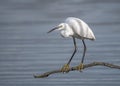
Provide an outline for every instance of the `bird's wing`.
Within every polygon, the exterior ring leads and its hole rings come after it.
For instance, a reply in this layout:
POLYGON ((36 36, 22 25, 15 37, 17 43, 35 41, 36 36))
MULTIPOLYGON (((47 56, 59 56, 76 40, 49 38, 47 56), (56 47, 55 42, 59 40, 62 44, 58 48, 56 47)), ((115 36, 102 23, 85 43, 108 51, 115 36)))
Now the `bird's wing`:
POLYGON ((68 23, 68 24, 72 29, 74 33, 74 36, 80 39, 86 39, 95 40, 95 37, 91 29, 90 28, 85 22, 78 18, 72 17, 68 17, 70 18, 67 18, 65 22, 68 23))

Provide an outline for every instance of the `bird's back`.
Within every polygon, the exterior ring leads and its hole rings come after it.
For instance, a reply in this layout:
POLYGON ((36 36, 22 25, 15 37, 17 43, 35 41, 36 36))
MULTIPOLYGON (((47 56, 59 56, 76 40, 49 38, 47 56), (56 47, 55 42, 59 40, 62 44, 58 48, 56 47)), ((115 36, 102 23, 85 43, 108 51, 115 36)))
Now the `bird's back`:
POLYGON ((65 24, 66 23, 70 26, 74 33, 73 36, 79 39, 86 39, 95 40, 95 37, 91 29, 90 28, 85 22, 78 18, 73 17, 69 17, 65 20, 65 24))

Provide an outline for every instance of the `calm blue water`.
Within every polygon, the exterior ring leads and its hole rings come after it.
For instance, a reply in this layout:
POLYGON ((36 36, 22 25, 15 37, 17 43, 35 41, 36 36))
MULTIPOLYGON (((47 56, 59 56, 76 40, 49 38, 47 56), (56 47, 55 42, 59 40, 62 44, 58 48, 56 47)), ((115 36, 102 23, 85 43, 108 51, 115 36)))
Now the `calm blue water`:
MULTIPOLYGON (((59 32, 55 32, 50 34, 45 33, 56 25, 64 21, 67 17, 72 16, 80 18, 87 22, 94 32, 96 37, 96 41, 92 41, 86 40, 87 48, 88 48, 87 53, 85 59, 85 63, 89 63, 95 61, 100 61, 107 62, 115 64, 120 65, 120 0, 103 0, 105 1, 99 0, 62 0, 56 1, 58 0, 1 0, 0 3, 0 86, 62 86, 92 86, 94 85, 99 86, 120 86, 120 70, 103 67, 94 67, 86 69, 81 73, 77 72, 78 71, 71 72, 67 74, 55 74, 48 77, 49 78, 37 79, 33 78, 33 74, 41 74, 41 73, 61 68, 63 64, 67 62, 73 52, 73 48, 72 39, 60 37, 59 32)), ((82 54, 83 50, 82 44, 80 40, 77 40, 77 42, 79 49, 77 53, 71 63, 71 67, 72 66, 78 65, 81 59, 82 54)))

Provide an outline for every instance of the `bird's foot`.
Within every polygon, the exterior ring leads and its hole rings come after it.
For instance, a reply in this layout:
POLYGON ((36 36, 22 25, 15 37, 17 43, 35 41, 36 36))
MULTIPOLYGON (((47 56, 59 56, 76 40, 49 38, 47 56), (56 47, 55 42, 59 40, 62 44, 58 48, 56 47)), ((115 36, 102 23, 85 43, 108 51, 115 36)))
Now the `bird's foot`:
POLYGON ((64 73, 68 73, 70 68, 69 65, 70 64, 64 64, 62 68, 61 69, 62 72, 64 73))
POLYGON ((81 64, 77 66, 77 71, 78 69, 81 73, 84 68, 84 64, 83 63, 79 63, 81 64))

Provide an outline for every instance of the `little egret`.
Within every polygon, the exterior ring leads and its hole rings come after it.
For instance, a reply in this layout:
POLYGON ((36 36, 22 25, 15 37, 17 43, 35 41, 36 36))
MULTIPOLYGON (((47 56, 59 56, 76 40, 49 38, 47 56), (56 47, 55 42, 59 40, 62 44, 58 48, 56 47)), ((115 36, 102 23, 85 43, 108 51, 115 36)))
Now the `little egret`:
POLYGON ((47 32, 49 33, 55 30, 60 30, 61 32, 61 36, 64 37, 72 37, 73 39, 74 47, 74 51, 72 55, 67 64, 63 65, 63 67, 61 69, 62 72, 67 72, 65 73, 69 72, 70 67, 69 66, 70 63, 77 50, 77 47, 75 38, 80 39, 81 39, 84 46, 84 50, 81 62, 77 67, 77 68, 80 72, 83 68, 83 64, 86 51, 86 49, 87 49, 85 44, 84 39, 95 40, 95 38, 94 34, 90 28, 85 22, 78 18, 72 17, 68 17, 65 21, 65 22, 60 24, 51 30, 47 32))

